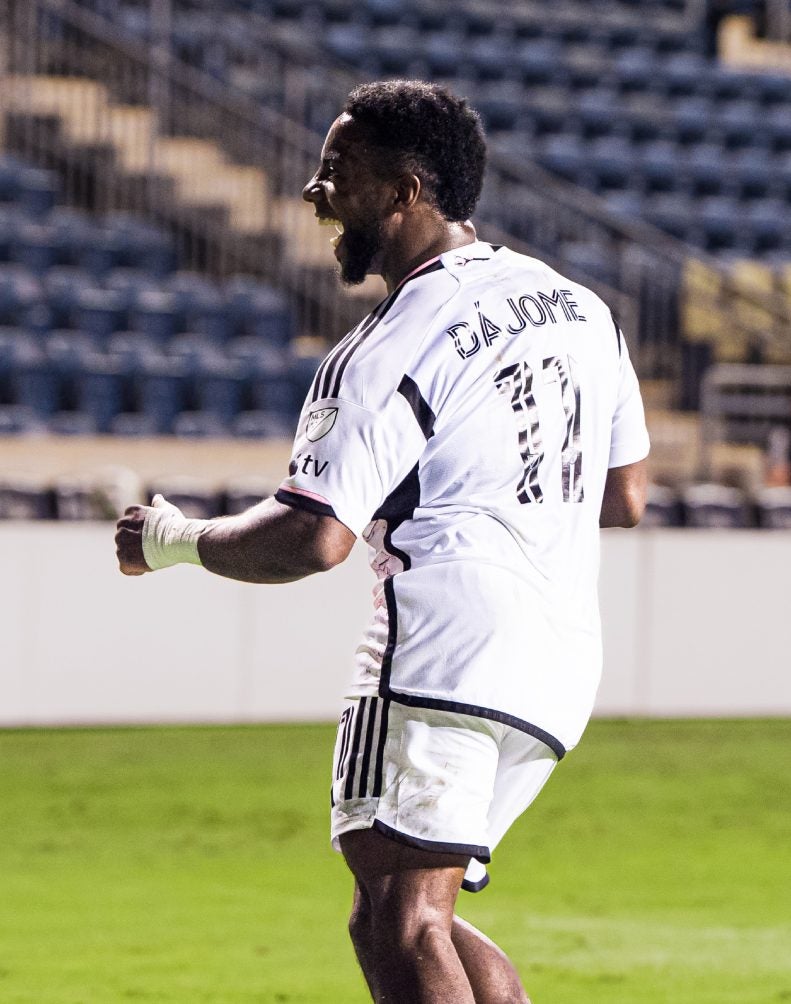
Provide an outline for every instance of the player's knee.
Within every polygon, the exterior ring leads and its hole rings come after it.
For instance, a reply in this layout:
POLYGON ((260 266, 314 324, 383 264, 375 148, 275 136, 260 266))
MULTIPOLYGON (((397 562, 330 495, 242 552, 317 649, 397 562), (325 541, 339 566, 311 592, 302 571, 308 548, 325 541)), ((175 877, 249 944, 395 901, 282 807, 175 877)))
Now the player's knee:
POLYGON ((445 953, 451 944, 450 934, 445 925, 435 918, 429 917, 420 917, 392 932, 392 939, 395 950, 403 958, 432 958, 445 953))
POLYGON ((443 914, 432 905, 416 902, 409 904, 400 899, 394 899, 371 905, 370 928, 373 935, 379 934, 387 940, 393 950, 402 955, 408 956, 432 954, 438 949, 439 945, 450 942, 450 924, 443 914))
POLYGON ((357 894, 354 901, 348 924, 349 934, 354 945, 366 945, 371 941, 372 931, 372 917, 369 901, 364 896, 357 894))

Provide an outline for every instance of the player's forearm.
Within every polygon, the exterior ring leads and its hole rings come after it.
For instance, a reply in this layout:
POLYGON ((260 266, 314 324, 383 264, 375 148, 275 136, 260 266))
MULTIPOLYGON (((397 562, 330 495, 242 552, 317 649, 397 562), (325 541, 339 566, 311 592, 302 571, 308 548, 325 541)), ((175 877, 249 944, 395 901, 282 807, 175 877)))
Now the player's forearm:
POLYGON ((215 574, 241 581, 256 583, 281 583, 293 581, 330 568, 342 559, 317 531, 317 516, 295 510, 270 499, 239 515, 211 521, 198 539, 198 551, 202 565, 215 574))

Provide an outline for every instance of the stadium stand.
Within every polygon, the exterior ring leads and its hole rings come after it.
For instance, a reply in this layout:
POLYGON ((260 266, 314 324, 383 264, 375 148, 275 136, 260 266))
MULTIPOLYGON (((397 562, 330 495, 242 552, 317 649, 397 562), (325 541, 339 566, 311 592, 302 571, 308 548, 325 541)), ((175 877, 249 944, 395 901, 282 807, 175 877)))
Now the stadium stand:
MULTIPOLYGON (((701 383, 712 364, 749 362, 757 369, 791 363, 791 75, 738 53, 756 42, 753 28, 705 19, 704 5, 678 0, 629 0, 591 5, 461 0, 451 8, 431 0, 233 0, 219 19, 209 0, 151 4, 144 0, 14 0, 5 30, 14 40, 0 99, 5 149, 0 168, 0 430, 44 429, 130 436, 286 436, 326 335, 336 339, 378 296, 367 282, 357 303, 338 295, 327 240, 300 205, 299 188, 312 169, 318 142, 352 83, 369 76, 431 76, 468 95, 485 119, 493 153, 479 221, 487 234, 544 258, 602 293, 630 332, 641 374, 666 388, 659 395, 690 409, 701 405, 701 383), (724 59, 713 57, 719 37, 724 59)), ((766 445, 767 423, 745 422, 757 450, 766 445)), ((686 503, 665 501, 674 521, 685 522, 686 503)), ((677 420, 664 408, 661 428, 677 420)), ((791 427, 791 414, 772 418, 791 427)))

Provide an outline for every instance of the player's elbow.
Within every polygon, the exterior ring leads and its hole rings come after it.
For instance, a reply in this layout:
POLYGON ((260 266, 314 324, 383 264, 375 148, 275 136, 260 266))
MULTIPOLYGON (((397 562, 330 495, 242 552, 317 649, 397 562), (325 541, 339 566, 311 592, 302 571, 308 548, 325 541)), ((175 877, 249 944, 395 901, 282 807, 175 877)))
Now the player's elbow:
POLYGON ((314 530, 306 539, 306 547, 304 553, 304 558, 310 570, 308 574, 328 571, 344 561, 348 556, 356 539, 352 532, 337 520, 324 517, 318 520, 314 530))
POLYGON ((637 526, 643 515, 645 508, 644 502, 633 501, 627 504, 624 510, 622 520, 619 525, 624 528, 632 528, 637 526))

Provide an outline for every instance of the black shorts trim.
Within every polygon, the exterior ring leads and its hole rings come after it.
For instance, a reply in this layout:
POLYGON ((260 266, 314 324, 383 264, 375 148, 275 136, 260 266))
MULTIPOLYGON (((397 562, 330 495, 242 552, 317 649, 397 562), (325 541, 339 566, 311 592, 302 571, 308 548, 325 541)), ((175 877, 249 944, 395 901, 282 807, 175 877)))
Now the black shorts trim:
POLYGON ((466 879, 462 879, 461 888, 467 892, 476 893, 481 891, 489 885, 490 881, 490 877, 487 872, 481 879, 476 882, 472 882, 466 879))
POLYGON ((473 857, 485 865, 491 861, 490 849, 486 846, 436 841, 416 837, 396 830, 378 819, 374 819, 371 828, 385 836, 400 843, 423 850, 440 853, 451 853, 473 857))
POLYGON ((277 490, 274 497, 277 501, 290 507, 306 511, 315 515, 328 516, 338 519, 335 513, 330 505, 307 497, 300 494, 290 492, 286 489, 281 488, 277 490))
POLYGON ((532 723, 498 710, 449 700, 430 698, 397 692, 390 687, 392 660, 397 640, 397 609, 392 576, 384 581, 384 590, 388 612, 388 639, 382 663, 382 670, 379 688, 379 695, 401 705, 446 711, 488 719, 504 724, 530 735, 542 742, 561 760, 566 754, 566 748, 556 737, 532 723))

